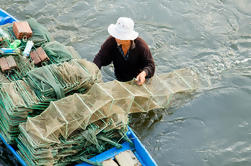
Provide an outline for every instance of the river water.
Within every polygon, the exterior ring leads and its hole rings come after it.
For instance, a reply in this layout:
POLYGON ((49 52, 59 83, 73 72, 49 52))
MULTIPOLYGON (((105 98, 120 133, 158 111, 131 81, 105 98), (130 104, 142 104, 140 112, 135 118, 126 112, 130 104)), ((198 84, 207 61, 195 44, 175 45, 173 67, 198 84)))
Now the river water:
MULTIPOLYGON (((162 166, 213 166, 230 165, 251 166, 251 9, 251 0, 147 0, 143 1, 137 0, 127 0, 123 1, 111 0, 74 0, 70 1, 60 0, 0 0, 0 7, 22 21, 32 16, 49 29, 54 39, 66 45, 72 46, 79 52, 82 57, 91 61, 103 42, 108 36, 107 28, 109 24, 115 23, 118 17, 123 16, 131 17, 135 22, 135 29, 148 44, 154 57, 157 68, 157 73, 169 72, 175 69, 187 67, 194 69, 199 74, 201 82, 199 90, 184 103, 158 113, 154 112, 144 116, 139 116, 141 122, 134 126, 135 131, 158 164, 162 166)), ((102 72, 104 81, 112 80, 114 77, 110 67, 105 67, 102 72)))

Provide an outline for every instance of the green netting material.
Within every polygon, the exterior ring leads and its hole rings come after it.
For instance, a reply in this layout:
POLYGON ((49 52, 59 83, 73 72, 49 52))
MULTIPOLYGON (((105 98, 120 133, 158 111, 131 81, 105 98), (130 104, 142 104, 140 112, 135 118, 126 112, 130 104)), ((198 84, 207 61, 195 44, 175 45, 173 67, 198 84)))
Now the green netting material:
MULTIPOLYGON (((28 40, 32 40, 34 43, 34 47, 38 48, 39 47, 43 44, 47 43, 48 42, 52 41, 51 35, 50 34, 46 28, 35 20, 34 18, 31 18, 26 21, 30 24, 29 25, 32 30, 32 37, 30 38, 28 40)), ((4 31, 8 33, 9 39, 5 39, 5 45, 1 46, 7 48, 8 48, 11 42, 12 42, 17 39, 14 34, 13 29, 13 25, 12 23, 10 24, 1 25, 0 28, 2 28, 4 31)), ((27 40, 27 39, 23 39, 21 40, 22 42, 20 48, 22 50, 24 49, 26 44, 27 40)))
MULTIPOLYGON (((41 109, 41 107, 34 107, 39 103, 38 99, 35 94, 26 83, 20 80, 18 81, 14 81, 10 83, 4 83, 1 85, 0 92, 0 108, 1 106, 0 112, 1 110, 0 120, 1 126, 0 124, 1 131, 3 135, 9 143, 13 142, 13 140, 17 135, 19 133, 18 128, 18 124, 22 122, 25 122, 27 117, 29 113, 31 113, 36 109, 41 109)), ((43 110, 46 108, 42 108, 43 110)))
POLYGON ((52 41, 54 42, 50 42, 46 43, 42 46, 44 50, 52 62, 53 63, 59 63, 71 60, 72 58, 73 60, 73 57, 71 53, 65 46, 60 43, 56 41, 52 41))
POLYGON ((41 46, 41 45, 46 43, 52 41, 52 38, 50 34, 46 28, 35 20, 34 18, 31 18, 26 21, 29 23, 29 24, 32 30, 32 37, 28 40, 32 40, 34 43, 35 47, 37 47, 41 46))
MULTIPOLYGON (((57 99, 77 91, 83 90, 83 89, 87 90, 96 82, 101 82, 101 75, 99 70, 96 65, 83 59, 81 60, 76 59, 69 62, 67 62, 57 65, 54 64, 31 70, 24 79, 25 83, 23 80, 13 81, 9 83, 4 83, 0 84, 0 109, 1 113, 0 118, 0 128, 3 134, 6 138, 7 142, 11 143, 17 136, 19 132, 18 127, 19 123, 25 122, 28 116, 34 116, 39 114, 48 107, 50 101, 53 101, 57 99)), ((4 81, 8 82, 7 80, 4 81)))
POLYGON ((53 64, 38 68, 31 71, 25 76, 24 80, 27 82, 40 98, 47 97, 54 98, 56 97, 58 99, 64 97, 68 93, 72 91, 82 90, 83 89, 88 89, 95 82, 101 82, 101 75, 99 70, 96 65, 83 59, 74 59, 69 62, 65 62, 59 65, 53 64))
POLYGON ((52 102, 44 112, 37 116, 32 118, 28 118, 27 122, 20 125, 21 134, 19 137, 19 142, 26 140, 23 144, 18 143, 20 150, 20 154, 26 158, 28 163, 33 163, 38 165, 45 164, 64 164, 68 162, 76 161, 82 158, 83 160, 90 157, 89 152, 96 154, 106 149, 101 145, 106 144, 117 145, 120 140, 124 138, 126 126, 128 122, 128 114, 139 112, 147 112, 154 109, 167 108, 171 103, 174 96, 179 93, 189 93, 195 90, 198 85, 198 79, 196 73, 189 69, 182 69, 166 74, 155 76, 150 79, 142 86, 136 85, 134 81, 124 82, 113 81, 105 83, 95 83, 89 91, 85 94, 74 94, 57 101, 52 102), (114 136, 119 133, 120 137, 110 137, 111 139, 106 134, 115 130, 114 136), (83 139, 81 146, 74 146, 77 143, 75 139, 77 137, 83 139), (62 153, 57 148, 61 148, 66 153, 62 153), (43 154, 39 154, 42 148, 43 154), (74 155, 79 156, 75 160, 74 155), (87 150, 81 152, 82 148, 87 150), (78 133, 86 133, 81 135, 78 133), (77 149, 72 149, 73 146, 77 149))
MULTIPOLYGON (((20 80, 28 72, 36 67, 44 66, 50 64, 57 64, 69 61, 74 58, 78 57, 78 55, 76 55, 76 51, 71 47, 69 52, 68 47, 67 47, 55 41, 52 41, 50 34, 46 28, 35 20, 36 19, 31 18, 27 20, 32 30, 32 37, 28 39, 23 39, 19 40, 21 41, 20 47, 19 45, 17 49, 18 50, 16 54, 11 55, 12 56, 13 56, 17 65, 17 68, 12 69, 4 73, 5 77, 12 81, 16 80, 20 80), (32 48, 32 51, 36 49, 41 46, 45 51, 50 59, 50 60, 47 61, 35 66, 31 58, 25 58, 22 54, 22 52, 25 48, 26 44, 28 40, 29 40, 33 41, 34 45, 32 48)), ((2 49, 3 48, 9 48, 11 43, 15 41, 17 39, 16 38, 13 31, 13 24, 7 24, 0 26, 0 27, 3 31, 7 33, 9 37, 4 40, 1 44, 2 49)), ((0 55, 1 56, 6 56, 4 57, 11 56, 9 55, 0 55)))

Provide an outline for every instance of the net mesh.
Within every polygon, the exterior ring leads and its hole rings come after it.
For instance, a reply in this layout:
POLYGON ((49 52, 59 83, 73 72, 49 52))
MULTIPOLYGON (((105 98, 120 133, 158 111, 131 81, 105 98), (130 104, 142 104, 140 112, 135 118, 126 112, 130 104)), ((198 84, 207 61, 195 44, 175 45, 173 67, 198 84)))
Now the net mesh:
MULTIPOLYGON (((32 90, 24 81, 20 80, 18 81, 14 81, 10 83, 4 83, 1 85, 0 92, 0 108, 1 106, 0 112, 1 110, 0 121, 1 125, 0 126, 2 133, 5 137, 8 143, 13 143, 14 138, 17 137, 18 133, 18 124, 22 122, 25 122, 28 115, 28 114, 33 112, 35 108, 31 109, 32 105, 34 106, 38 103, 38 99, 35 94, 32 90)), ((45 109, 44 107, 43 110, 45 109)))
POLYGON ((73 59, 73 57, 71 53, 67 48, 67 47, 60 43, 56 41, 51 41, 53 42, 48 42, 43 45, 42 47, 50 59, 51 62, 57 64, 63 62, 68 61, 72 59, 73 59))
POLYGON ((179 93, 189 93, 195 90, 198 85, 198 79, 196 73, 189 69, 182 69, 166 74, 155 76, 150 79, 142 86, 136 85, 134 81, 124 82, 113 81, 105 83, 95 83, 86 94, 74 94, 57 101, 51 102, 48 108, 42 113, 36 117, 28 118, 27 122, 20 125, 21 134, 18 139, 27 141, 22 143, 20 153, 31 162, 39 165, 45 162, 48 164, 62 164, 69 160, 70 156, 77 156, 74 161, 90 158, 89 151, 96 154, 106 149, 105 144, 118 144, 120 140, 125 138, 126 127, 128 123, 128 114, 140 112, 147 112, 154 109, 167 108, 171 103, 174 96, 179 93), (80 148, 76 146, 76 152, 71 149, 75 145, 76 137, 86 140, 86 144, 83 144, 80 148), (35 154, 42 151, 36 149, 44 149, 44 155, 37 155, 35 154), (63 148, 65 152, 63 156, 57 147, 63 148), (108 137, 113 130, 115 137, 108 137), (31 154, 27 154, 25 148, 30 150, 31 154), (80 151, 84 148, 87 151, 80 151), (86 133, 81 135, 78 133, 86 133))
POLYGON ((39 97, 42 100, 43 97, 47 97, 54 98, 58 99, 63 97, 67 94, 73 91, 84 91, 85 89, 89 89, 91 85, 95 82, 101 81, 101 75, 96 65, 83 59, 74 59, 69 62, 65 62, 59 65, 53 64, 41 67, 33 70, 28 73, 23 79, 29 84, 39 97))
MULTIPOLYGON (((30 39, 21 38, 21 43, 13 55, 9 55, 1 54, 0 57, 5 56, 13 56, 17 66, 12 69, 0 74, 0 78, 1 82, 0 87, 0 129, 2 134, 9 143, 17 143, 18 151, 28 165, 64 165, 76 163, 83 161, 89 162, 88 159, 112 147, 120 148, 124 141, 130 141, 126 134, 129 114, 144 112, 161 108, 167 108, 178 99, 177 95, 180 93, 189 93, 194 91, 198 85, 198 81, 197 74, 189 69, 182 69, 166 74, 155 76, 147 81, 143 86, 137 86, 134 81, 124 82, 113 81, 105 83, 101 82, 101 74, 96 65, 83 59, 79 59, 80 57, 73 47, 67 47, 53 40, 46 28, 32 18, 27 20, 32 30, 33 34, 30 39), (32 52, 41 46, 49 58, 43 62, 35 63, 30 57, 26 58, 21 55, 26 45, 28 40, 32 40, 34 44, 32 52)), ((1 48, 9 48, 16 38, 12 30, 13 24, 8 24, 0 27, 3 31, 7 33, 9 37, 0 42, 1 48)), ((95 165, 100 163, 90 163, 95 165)))
POLYGON ((52 41, 52 38, 50 34, 46 28, 39 23, 33 18, 28 19, 27 21, 29 24, 31 28, 32 32, 32 36, 30 40, 32 40, 34 42, 34 46, 37 47, 39 47, 44 44, 48 42, 52 41))
MULTIPOLYGON (((32 18, 27 20, 28 23, 32 30, 32 37, 28 39, 24 38, 20 40, 21 44, 15 49, 15 53, 11 54, 1 54, 0 57, 4 57, 13 56, 17 65, 16 67, 3 73, 3 75, 11 81, 20 80, 24 76, 30 71, 35 68, 52 64, 57 64, 69 61, 72 59, 79 58, 79 57, 73 47, 67 47, 60 43, 53 40, 50 34, 45 27, 36 21, 36 20, 32 18), (34 62, 31 57, 25 58, 22 54, 26 46, 28 40, 32 40, 34 44, 32 48, 32 51, 36 50, 37 48, 42 47, 46 53, 49 58, 35 66, 34 62)), ((4 38, 4 39, 0 44, 0 48, 10 48, 11 43, 12 43, 17 39, 13 31, 13 24, 8 24, 0 26, 0 28, 7 34, 8 38, 4 38)), ((0 33, 0 37, 2 37, 1 35, 0 33)))
POLYGON ((74 59, 74 60, 57 65, 54 64, 34 69, 27 73, 27 75, 21 80, 14 81, 7 83, 2 83, 0 89, 0 95, 1 117, 0 115, 1 130, 6 139, 8 143, 13 143, 19 132, 18 127, 21 122, 25 122, 28 116, 32 117, 39 114, 48 107, 49 103, 63 97, 75 92, 84 92, 84 90, 88 90, 95 82, 101 82, 101 75, 99 70, 96 65, 83 59, 74 59))

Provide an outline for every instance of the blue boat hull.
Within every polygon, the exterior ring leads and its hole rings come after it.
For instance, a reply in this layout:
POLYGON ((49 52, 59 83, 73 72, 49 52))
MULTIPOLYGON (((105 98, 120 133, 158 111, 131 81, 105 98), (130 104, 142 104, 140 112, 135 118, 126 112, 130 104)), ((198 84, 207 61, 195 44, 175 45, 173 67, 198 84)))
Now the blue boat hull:
MULTIPOLYGON (((156 162, 154 160, 144 146, 140 141, 133 131, 132 131, 129 126, 128 129, 127 135, 133 143, 133 146, 131 146, 129 142, 126 142, 122 144, 122 148, 119 149, 115 148, 110 149, 90 159, 90 161, 95 162, 101 162, 111 158, 113 158, 118 154, 122 152, 127 150, 131 150, 135 155, 142 165, 143 166, 157 166, 156 162)), ((91 166, 90 164, 86 163, 81 163, 76 166, 91 166)))
POLYGON ((17 21, 17 19, 9 14, 5 11, 1 9, 0 10, 0 25, 3 25, 9 23, 13 23, 11 22, 17 21))
MULTIPOLYGON (((101 162, 108 159, 112 158, 119 153, 124 151, 129 150, 133 151, 135 155, 143 166, 154 166, 158 165, 156 163, 151 156, 144 146, 140 141, 133 131, 128 127, 128 130, 127 135, 133 143, 132 147, 129 142, 125 142, 122 144, 122 148, 119 149, 115 148, 110 149, 90 159, 90 161, 95 162, 101 162)), ((16 21, 17 21, 17 19, 6 12, 4 10, 0 9, 0 25, 2 25, 16 21)), ((24 161, 12 146, 8 144, 4 138, 0 134, 0 138, 13 155, 15 156, 22 166, 26 166, 26 164, 24 161)), ((82 163, 77 165, 78 166, 88 166, 91 164, 86 163, 82 163)))

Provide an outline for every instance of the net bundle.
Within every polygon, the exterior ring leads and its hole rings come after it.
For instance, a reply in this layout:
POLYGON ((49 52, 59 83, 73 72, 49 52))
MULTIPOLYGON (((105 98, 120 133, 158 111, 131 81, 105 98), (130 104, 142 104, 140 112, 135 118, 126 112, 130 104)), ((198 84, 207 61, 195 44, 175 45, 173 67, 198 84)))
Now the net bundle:
POLYGON ((105 146, 102 148, 99 146, 108 144, 118 145, 122 140, 126 139, 125 135, 128 122, 128 115, 132 113, 143 112, 147 112, 154 109, 164 108, 168 108, 171 102, 175 102, 175 95, 182 93, 192 93, 198 86, 198 81, 197 74, 189 69, 182 69, 166 74, 155 76, 150 79, 142 86, 136 85, 134 81, 124 82, 113 81, 105 83, 95 83, 89 91, 85 94, 74 94, 59 100, 51 102, 48 108, 42 113, 36 117, 28 118, 27 122, 20 125, 21 133, 18 138, 19 153, 25 159, 28 164, 35 165, 65 165, 69 162, 78 162, 85 160, 93 156, 89 154, 97 154, 109 148, 105 146), (78 140, 82 140, 81 145, 79 144, 78 140), (114 137, 109 137, 112 132, 114 137))
POLYGON ((5 83, 1 84, 0 91, 0 105, 1 109, 0 124, 1 131, 9 143, 13 143, 19 132, 18 126, 21 122, 25 122, 28 116, 32 117, 39 114, 48 107, 49 103, 63 97, 76 91, 83 91, 88 89, 96 82, 100 82, 101 78, 101 75, 96 65, 87 61, 83 59, 79 60, 76 59, 69 62, 67 62, 57 65, 54 64, 43 67, 37 68, 32 70, 21 80, 13 81, 9 83, 5 83), (60 95, 56 94, 60 92, 60 95))
POLYGON ((101 82, 101 75, 99 70, 95 64, 83 59, 73 59, 73 60, 59 64, 60 65, 53 64, 37 68, 27 73, 27 75, 23 78, 27 84, 31 86, 31 87, 36 93, 41 100, 45 100, 42 98, 48 98, 59 99, 63 97, 71 92, 82 92, 87 89, 89 89, 91 85, 95 82, 101 82))
POLYGON ((43 105, 38 106, 36 105, 40 102, 39 101, 35 94, 32 90, 24 81, 20 80, 16 81, 14 81, 9 83, 5 83, 1 84, 0 93, 0 105, 1 109, 0 118, 0 127, 2 135, 5 137, 7 142, 12 143, 13 143, 19 132, 18 126, 21 122, 25 122, 28 115, 28 114, 32 114, 35 110, 43 109, 44 111, 43 105))

